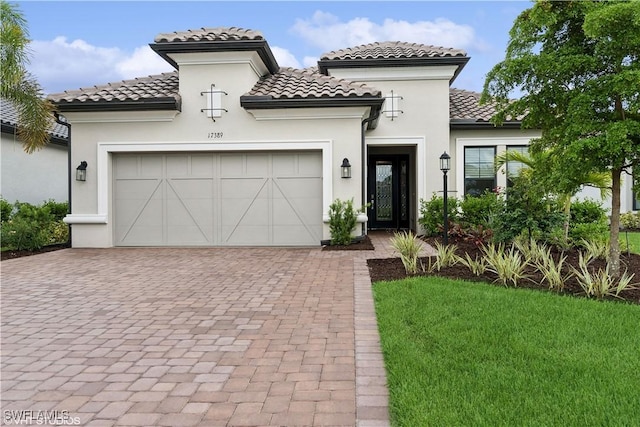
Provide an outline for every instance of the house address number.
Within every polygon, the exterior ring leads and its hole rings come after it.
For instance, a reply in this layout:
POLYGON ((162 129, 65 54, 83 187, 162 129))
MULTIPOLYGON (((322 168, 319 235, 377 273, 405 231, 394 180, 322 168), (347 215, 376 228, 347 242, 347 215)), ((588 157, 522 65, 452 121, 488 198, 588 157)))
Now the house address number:
POLYGON ((207 135, 208 139, 218 139, 223 138, 224 134, 223 132, 209 132, 207 135))

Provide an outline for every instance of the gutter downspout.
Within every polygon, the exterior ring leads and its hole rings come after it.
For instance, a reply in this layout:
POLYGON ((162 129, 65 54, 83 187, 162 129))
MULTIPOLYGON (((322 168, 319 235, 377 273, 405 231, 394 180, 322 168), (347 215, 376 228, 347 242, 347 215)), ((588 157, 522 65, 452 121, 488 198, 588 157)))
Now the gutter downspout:
MULTIPOLYGON (((379 109, 374 115, 367 118, 362 121, 361 134, 361 163, 362 167, 361 176, 361 190, 362 202, 361 206, 365 206, 367 203, 367 184, 366 179, 367 157, 367 153, 365 137, 365 130, 367 125, 372 122, 376 121, 379 117, 381 113, 379 109)), ((361 234, 363 237, 366 233, 366 226, 364 221, 361 226, 361 234)))
MULTIPOLYGON (((56 111, 54 111, 54 115, 56 123, 66 127, 68 132, 67 137, 68 159, 68 169, 67 173, 68 177, 68 214, 72 213, 71 205, 72 201, 72 170, 71 163, 72 165, 71 144, 71 124, 61 118, 62 116, 56 111)), ((68 244, 70 248, 72 244, 72 224, 68 224, 68 244)))

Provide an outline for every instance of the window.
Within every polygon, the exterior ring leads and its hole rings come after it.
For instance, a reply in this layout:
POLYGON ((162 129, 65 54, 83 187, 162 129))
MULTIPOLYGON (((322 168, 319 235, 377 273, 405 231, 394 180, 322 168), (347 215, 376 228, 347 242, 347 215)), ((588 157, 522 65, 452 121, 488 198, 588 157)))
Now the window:
MULTIPOLYGON (((517 161, 508 161, 506 165, 507 187, 511 187, 513 184, 513 178, 519 176, 521 170, 525 167, 524 163, 517 161)), ((528 146, 508 146, 506 151, 516 151, 520 153, 527 154, 528 152, 528 146)))
POLYGON ((497 148, 493 147, 465 147, 464 156, 464 189, 465 195, 477 196, 481 195, 486 191, 493 191, 496 187, 496 176, 494 166, 494 162, 497 148))

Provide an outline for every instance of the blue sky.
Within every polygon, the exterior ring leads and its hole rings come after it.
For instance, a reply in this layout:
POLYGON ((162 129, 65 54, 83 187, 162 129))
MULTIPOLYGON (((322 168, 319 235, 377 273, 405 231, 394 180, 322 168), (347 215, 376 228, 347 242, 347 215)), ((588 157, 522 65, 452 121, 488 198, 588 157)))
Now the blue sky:
POLYGON ((509 30, 518 14, 532 5, 527 1, 475 1, 270 1, 248 2, 201 1, 193 2, 161 1, 112 1, 108 2, 86 1, 23 1, 17 2, 28 23, 32 50, 30 70, 38 79, 46 94, 170 71, 171 67, 147 47, 159 33, 207 27, 233 26, 258 30, 263 33, 281 66, 305 67, 314 64, 324 52, 376 41, 397 40, 464 49, 472 59, 453 85, 458 88, 480 91, 486 74, 493 65, 503 59, 509 30))

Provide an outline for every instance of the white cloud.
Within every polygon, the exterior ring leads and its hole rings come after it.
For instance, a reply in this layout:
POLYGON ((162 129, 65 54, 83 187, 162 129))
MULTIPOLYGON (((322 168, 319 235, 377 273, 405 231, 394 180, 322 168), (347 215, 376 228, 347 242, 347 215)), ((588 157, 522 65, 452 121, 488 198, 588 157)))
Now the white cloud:
POLYGON ((291 30, 313 45, 327 51, 380 41, 403 41, 464 49, 475 48, 483 48, 484 43, 478 40, 475 34, 475 30, 471 26, 458 24, 447 19, 439 18, 433 21, 422 21, 410 22, 402 20, 386 19, 380 24, 372 22, 367 18, 355 18, 345 22, 340 21, 338 17, 326 12, 316 11, 310 19, 298 19, 291 30))
POLYGON ((119 72, 123 79, 127 79, 144 76, 158 74, 163 72, 172 71, 173 67, 157 54, 147 45, 135 49, 131 55, 120 61, 116 65, 116 70, 119 72))
POLYGON ((300 63, 290 51, 286 49, 275 46, 274 45, 271 49, 273 53, 276 60, 281 67, 285 67, 300 68, 300 63))
POLYGON ((43 41, 37 40, 29 44, 32 54, 29 68, 38 80, 46 93, 58 92, 69 89, 74 89, 143 76, 172 70, 171 66, 145 46, 136 49, 131 53, 125 52, 118 48, 94 46, 83 40, 74 40, 69 42, 66 37, 60 36, 52 40, 43 41))
POLYGON ((305 56, 303 59, 303 63, 305 67, 308 67, 317 66, 317 63, 319 59, 319 57, 311 56, 305 56))

